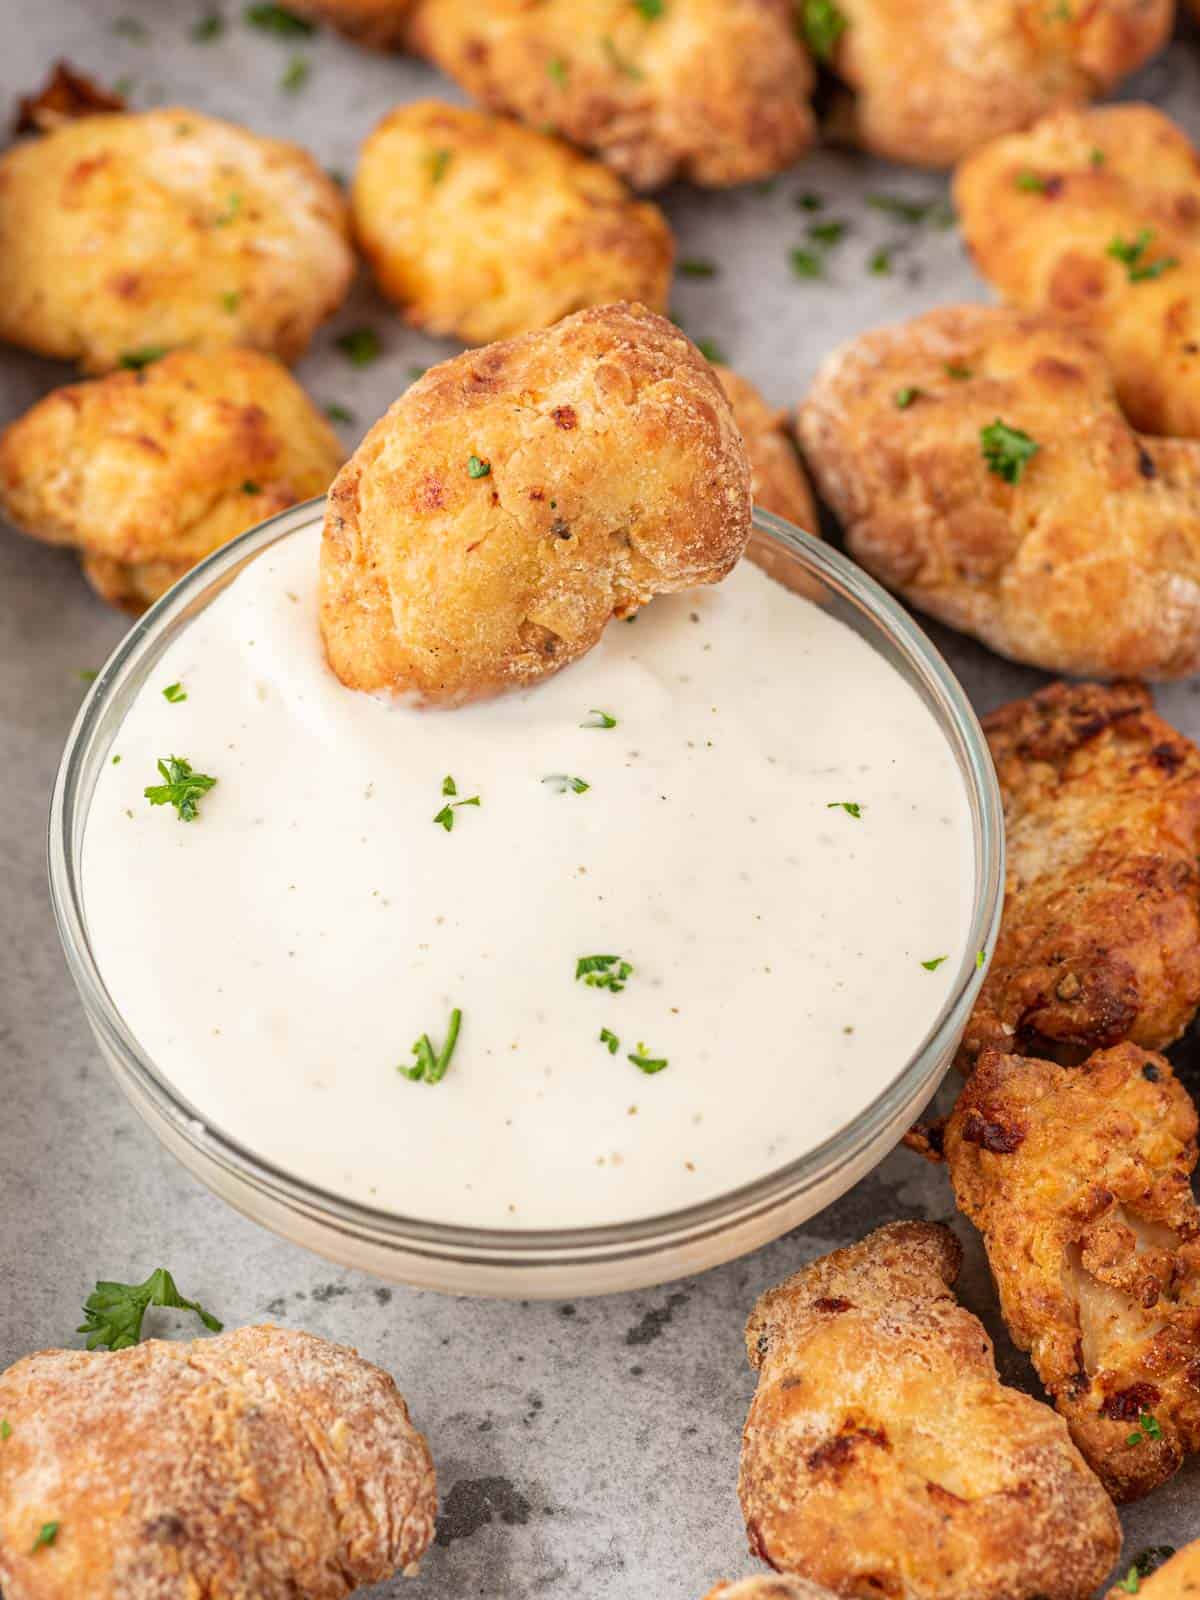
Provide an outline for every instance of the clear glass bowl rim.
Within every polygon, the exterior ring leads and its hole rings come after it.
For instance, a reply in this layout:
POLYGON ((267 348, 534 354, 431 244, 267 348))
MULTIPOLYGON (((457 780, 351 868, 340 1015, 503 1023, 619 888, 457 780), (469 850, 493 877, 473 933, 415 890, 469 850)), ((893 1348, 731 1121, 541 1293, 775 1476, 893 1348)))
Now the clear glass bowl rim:
POLYGON ((843 1128, 803 1156, 739 1188, 691 1206, 629 1222, 554 1230, 496 1229, 432 1222, 361 1204, 308 1182, 264 1159, 212 1125, 177 1093, 140 1047, 105 988, 92 951, 83 914, 78 852, 90 796, 80 793, 98 741, 105 737, 105 711, 121 688, 238 569, 274 542, 301 530, 323 514, 323 496, 285 511, 237 537, 202 561, 132 626, 99 672, 71 728, 54 783, 49 816, 48 861, 51 900, 68 967, 110 1064, 181 1139, 237 1180, 297 1213, 318 1219, 332 1229, 450 1262, 523 1265, 618 1260, 697 1241, 825 1183, 866 1148, 932 1073, 964 1027, 986 969, 974 952, 990 950, 999 926, 1004 878, 1002 802, 986 740, 964 690, 932 643, 897 601, 840 551, 756 506, 755 532, 777 543, 828 587, 855 606, 902 655, 923 686, 962 769, 975 824, 976 888, 965 952, 950 995, 920 1047, 880 1094, 843 1128))

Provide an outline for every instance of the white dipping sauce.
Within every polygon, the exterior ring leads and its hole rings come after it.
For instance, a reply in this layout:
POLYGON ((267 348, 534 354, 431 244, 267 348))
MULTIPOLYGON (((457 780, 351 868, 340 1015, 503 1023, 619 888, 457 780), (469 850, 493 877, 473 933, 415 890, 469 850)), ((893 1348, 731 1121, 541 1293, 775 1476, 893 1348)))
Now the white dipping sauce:
POLYGON ((537 688, 454 711, 398 708, 341 687, 324 662, 315 613, 319 530, 304 530, 263 554, 174 641, 131 708, 95 790, 83 847, 84 908, 97 960, 113 999, 151 1059, 205 1120, 296 1175, 366 1203, 430 1221, 543 1229, 646 1217, 724 1193, 796 1158, 842 1127, 896 1076, 931 1027, 964 954, 974 871, 967 794, 947 743, 915 691, 851 630, 744 562, 723 585, 656 601, 630 625, 614 623, 590 655, 537 688), (219 780, 190 824, 142 797, 168 754, 219 780), (440 1049, 453 1007, 462 1009, 461 1034, 445 1077, 434 1086, 401 1075, 422 1032, 440 1049), (621 993, 576 981, 578 957, 617 954, 635 968, 621 993), (452 832, 434 824, 446 775, 481 805, 457 809, 452 832), (650 1077, 627 1058, 641 1047, 670 1065, 650 1077), (583 794, 541 781, 554 773, 585 779, 583 794), (613 729, 581 727, 595 709, 618 719, 613 729), (178 681, 188 698, 169 704, 162 689, 178 681))

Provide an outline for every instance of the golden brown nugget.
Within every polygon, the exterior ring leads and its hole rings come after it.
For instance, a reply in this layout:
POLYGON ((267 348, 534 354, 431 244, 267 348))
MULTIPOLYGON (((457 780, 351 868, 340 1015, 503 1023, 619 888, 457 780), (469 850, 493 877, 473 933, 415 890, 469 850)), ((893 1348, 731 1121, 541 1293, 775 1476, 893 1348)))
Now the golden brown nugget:
MULTIPOLYGON (((1125 1600, 1129 1593, 1135 1593, 1147 1600, 1196 1600, 1200 1593, 1200 1540, 1185 1546, 1163 1563, 1153 1568, 1149 1575, 1144 1576, 1138 1570, 1136 1587, 1131 1583, 1128 1575, 1108 1593, 1107 1600, 1125 1600)), ((1160 1552, 1155 1550, 1146 1553, 1155 1558, 1160 1552)))
POLYGON ((869 571, 923 610, 1016 660, 1075 676, 1169 679, 1200 672, 1200 446, 1190 441, 1159 440, 1136 434, 1120 412, 1107 361, 1086 337, 1046 315, 972 305, 941 309, 898 327, 866 334, 837 352, 824 365, 800 414, 800 438, 819 491, 843 522, 850 551, 869 571))
POLYGON ((1132 104, 1048 117, 1027 133, 1000 140, 978 152, 959 170, 954 190, 965 236, 978 268, 1010 302, 1067 317, 1091 334, 1111 364, 1120 401, 1134 426, 1150 433, 1200 438, 1200 155, 1184 133, 1165 115, 1151 106, 1132 104))
POLYGON ((1164 1057, 1125 1042, 1074 1067, 993 1052, 984 1053, 945 1127, 946 1156, 959 1205, 982 1232, 1008 1327, 1017 1346, 1030 1351, 1035 1368, 1083 1454, 1116 1501, 1144 1496, 1178 1469, 1186 1453, 1200 1448, 1200 1218, 1189 1182, 1197 1157, 1195 1108, 1164 1057))
POLYGON ((178 351, 138 371, 122 372, 55 390, 0 434, 0 510, 16 529, 46 542, 79 548, 89 580, 105 597, 134 611, 151 602, 194 564, 239 533, 285 508, 325 491, 343 458, 337 437, 292 376, 273 358, 248 349, 213 353, 178 351))
POLYGON ((808 148, 816 131, 809 101, 814 79, 811 63, 795 32, 790 0, 673 0, 654 15, 626 0, 492 0, 416 0, 411 43, 488 108, 513 113, 536 128, 549 128, 599 155, 639 189, 657 188, 678 177, 717 187, 761 179, 792 165, 808 148))
POLYGON ((803 1578, 782 1575, 754 1576, 734 1583, 720 1583, 707 1595, 706 1600, 833 1600, 832 1592, 803 1578))
POLYGON ((1056 684, 993 712, 983 720, 1004 800, 1007 858, 1004 912, 992 960, 962 1041, 958 1064, 968 1072, 984 1049, 1043 1055, 1069 1064, 1126 1039, 1151 1050, 1165 1048, 1187 1029, 1200 1003, 1200 750, 1154 713, 1150 694, 1141 684, 1056 684))
POLYGON ((262 1325, 187 1344, 152 1341, 114 1353, 45 1350, 19 1362, 0 1377, 0 1413, 9 1425, 0 1455, 0 1581, 9 1600, 295 1600, 340 1600, 362 1586, 413 1568, 433 1537, 437 1501, 433 1463, 392 1378, 348 1349, 307 1334, 262 1325))
POLYGON ((414 0, 293 0, 288 9, 317 22, 333 26, 365 46, 380 49, 400 47, 414 0))
POLYGON ((750 533, 750 468, 732 413, 711 367, 673 324, 634 304, 587 310, 539 332, 465 354, 432 369, 395 402, 339 474, 330 493, 321 556, 321 625, 329 664, 348 688, 399 693, 420 703, 449 705, 531 684, 577 659, 597 642, 608 620, 631 613, 655 595, 721 580, 740 557, 750 533))
POLYGON ((1109 1570, 1121 1545, 1115 1510, 1052 1409, 998 1381, 990 1340, 981 1324, 957 1302, 950 1287, 958 1273, 962 1249, 941 1224, 887 1224, 856 1244, 819 1259, 761 1297, 746 1327, 747 1351, 760 1379, 744 1431, 739 1491, 752 1551, 780 1571, 795 1572, 844 1596, 896 1600, 1083 1600, 1109 1570))
POLYGON ((661 313, 666 308, 674 250, 670 229, 656 205, 633 199, 619 177, 557 139, 504 118, 424 100, 393 110, 366 139, 354 180, 352 206, 356 236, 383 293, 399 305, 407 321, 435 335, 451 335, 475 345, 543 328, 580 309, 625 300, 639 300, 661 313))
POLYGON ((1081 104, 1114 86, 1160 50, 1171 36, 1175 0, 1089 0, 1085 3, 1059 6, 1040 0, 838 0, 846 24, 834 47, 833 65, 853 92, 852 128, 859 143, 890 160, 938 168, 949 167, 991 139, 1024 127, 1056 108, 1081 104))
POLYGON ((727 367, 714 364, 714 369, 728 399, 745 445, 752 472, 752 492, 755 503, 810 533, 819 534, 818 518, 810 487, 800 461, 786 412, 770 408, 754 385, 727 367))
POLYGON ((95 115, 68 122, 41 137, 20 143, 0 156, 0 337, 45 355, 76 361, 88 373, 102 373, 152 353, 182 347, 212 349, 238 344, 260 348, 290 363, 302 355, 316 327, 338 309, 354 272, 346 204, 338 189, 306 151, 184 108, 148 112, 95 115))
POLYGON ((55 63, 42 87, 33 94, 21 97, 13 128, 14 134, 33 132, 44 133, 72 120, 99 112, 123 111, 126 103, 122 97, 103 88, 63 59, 55 63))

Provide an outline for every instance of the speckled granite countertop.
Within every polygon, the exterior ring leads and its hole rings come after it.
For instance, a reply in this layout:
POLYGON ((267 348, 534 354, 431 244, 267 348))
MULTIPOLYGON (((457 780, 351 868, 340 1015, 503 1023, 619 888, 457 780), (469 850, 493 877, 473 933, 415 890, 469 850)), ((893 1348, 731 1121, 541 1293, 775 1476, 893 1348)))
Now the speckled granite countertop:
MULTIPOLYGON (((1003 1375, 1027 1384, 1030 1371, 999 1328, 976 1236, 955 1214, 944 1175, 901 1150, 815 1222, 742 1262, 652 1292, 570 1304, 463 1303, 339 1271, 236 1216, 186 1175, 139 1124, 99 1060, 62 960, 48 904, 44 864, 45 815, 53 773, 83 687, 79 672, 99 665, 122 632, 122 620, 89 593, 70 556, 0 533, 0 1286, 0 1366, 39 1346, 71 1342, 82 1299, 97 1276, 140 1279, 161 1262, 230 1325, 268 1318, 351 1343, 395 1373, 434 1449, 444 1498, 438 1539, 418 1579, 372 1592, 414 1600, 603 1598, 697 1600, 715 1580, 751 1571, 734 1490, 740 1429, 753 1385, 742 1349, 742 1321, 758 1291, 809 1258, 890 1218, 953 1220, 969 1252, 961 1290, 995 1335, 1003 1375)), ((938 198, 940 181, 826 153, 761 192, 668 194, 665 202, 686 254, 719 260, 717 278, 680 282, 676 307, 692 336, 710 339, 776 403, 795 403, 822 355, 842 336, 952 300, 983 297, 954 232, 896 222, 866 204, 868 193, 938 198), (804 240, 796 195, 815 190, 851 226, 822 283, 796 280, 786 251, 804 240), (892 274, 872 277, 866 262, 881 245, 892 249, 892 274)), ((0 109, 6 123, 16 95, 36 86, 59 55, 110 84, 125 78, 134 107, 180 102, 306 143, 332 169, 350 170, 359 140, 392 103, 430 92, 458 97, 427 68, 361 53, 328 34, 302 47, 313 73, 301 94, 277 87, 296 46, 247 31, 228 0, 229 29, 213 44, 192 43, 188 26, 209 9, 201 0, 3 0, 0 109)), ((355 412, 348 445, 408 382, 408 369, 451 352, 402 329, 364 284, 299 369, 312 393, 355 412), (338 330, 369 322, 384 334, 384 358, 360 371, 332 347, 338 330)), ((1200 1467, 1195 1463, 1161 1492, 1123 1514, 1128 1550, 1200 1536, 1200 1467)), ((1200 137, 1200 35, 1188 31, 1127 90, 1162 104, 1200 137)), ((980 710, 1035 687, 1040 675, 1001 662, 967 641, 933 630, 980 710)), ((0 370, 0 421, 70 376, 66 369, 6 350, 0 370)), ((1184 730, 1200 738, 1200 681, 1162 693, 1159 706, 1184 730)), ((1200 1093, 1200 1051, 1194 1050, 1187 1082, 1200 1093)))

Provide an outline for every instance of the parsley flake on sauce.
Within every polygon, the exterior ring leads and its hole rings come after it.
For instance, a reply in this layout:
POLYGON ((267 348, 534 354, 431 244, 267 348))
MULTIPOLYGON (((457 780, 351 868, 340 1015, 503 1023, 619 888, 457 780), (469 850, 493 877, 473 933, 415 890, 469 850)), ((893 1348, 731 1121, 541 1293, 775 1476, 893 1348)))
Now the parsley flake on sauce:
POLYGON ((150 1305, 193 1312, 209 1332, 221 1333, 223 1325, 197 1302, 182 1296, 170 1272, 160 1266, 143 1283, 134 1285, 111 1281, 98 1281, 93 1292, 84 1303, 85 1322, 75 1331, 88 1335, 86 1347, 89 1351, 104 1348, 115 1351, 134 1346, 140 1341, 145 1314, 150 1305))
POLYGON ((457 799, 457 788, 454 778, 448 775, 443 779, 442 790, 443 797, 450 797, 447 802, 432 819, 434 823, 441 826, 449 833, 453 830, 455 818, 454 813, 456 809, 467 806, 480 807, 481 801, 478 795, 463 799, 457 799))
POLYGON ((605 1027, 601 1029, 599 1036, 599 1041, 606 1046, 610 1054, 616 1055, 619 1048, 620 1042, 618 1037, 612 1031, 605 1027))
POLYGON ((1179 258, 1172 256, 1162 257, 1152 263, 1145 261, 1145 254, 1154 239, 1154 230, 1145 226, 1131 242, 1116 236, 1107 246, 1106 253, 1126 266, 1128 282, 1137 282, 1155 280, 1167 271, 1179 265, 1179 258))
POLYGON ((582 980, 588 987, 604 989, 612 993, 623 992, 627 981, 635 969, 629 961, 617 955, 599 954, 577 958, 575 974, 576 981, 582 980))
POLYGON ((1028 463, 1040 449, 1039 444, 1023 431, 1012 427, 997 418, 994 422, 983 428, 980 434, 982 454, 988 469, 1009 484, 1015 484, 1019 482, 1028 463))
POLYGON ((479 479, 490 475, 492 469, 490 461, 473 454, 468 457, 467 468, 468 476, 473 479, 479 479))
POLYGON ((589 711, 588 716, 579 726, 585 729, 612 729, 618 725, 617 719, 605 711, 593 708, 589 711))
POLYGON ((151 805, 174 805, 180 821, 189 822, 198 818, 198 800, 216 785, 217 779, 205 774, 195 772, 187 760, 173 756, 157 761, 158 770, 165 781, 161 784, 148 786, 144 791, 144 795, 151 805))
POLYGON ((861 803, 840 801, 827 803, 826 809, 841 809, 855 819, 861 819, 863 807, 861 803))
POLYGON ((462 1021, 462 1011, 455 1007, 451 1012, 445 1041, 440 1051, 435 1051, 428 1034, 422 1034, 411 1048, 416 1060, 412 1066, 398 1068, 400 1074, 410 1081, 436 1084, 444 1078, 456 1046, 462 1021))
POLYGON ((644 1075, 653 1075, 665 1069, 669 1064, 667 1058, 655 1058, 648 1055, 644 1044, 639 1042, 638 1051, 629 1053, 627 1059, 635 1065, 644 1075))
POLYGON ((926 970, 931 971, 937 970, 948 958, 945 954, 930 959, 921 961, 920 965, 926 970))
POLYGON ((591 786, 587 781, 579 777, 566 774, 551 774, 542 778, 541 783, 553 786, 555 792, 562 794, 569 792, 580 794, 589 790, 591 786))
POLYGON ((162 691, 163 697, 171 704, 176 704, 187 700, 188 696, 180 682, 175 682, 165 687, 162 691))

